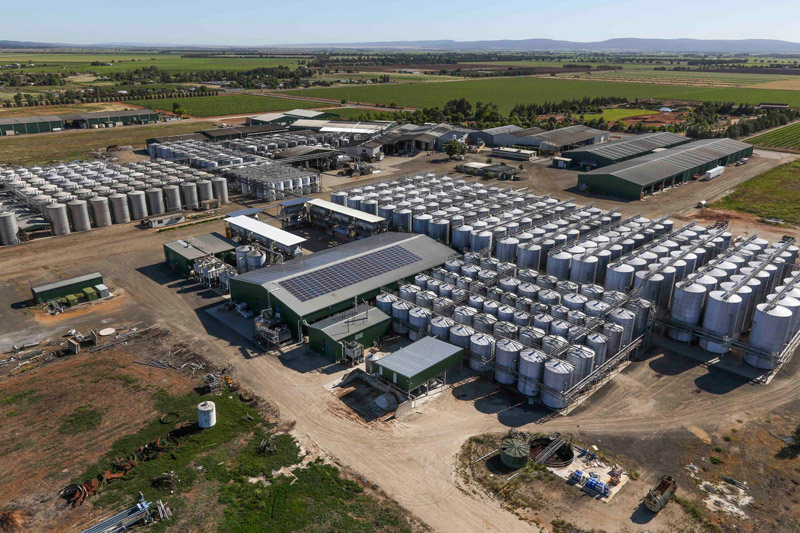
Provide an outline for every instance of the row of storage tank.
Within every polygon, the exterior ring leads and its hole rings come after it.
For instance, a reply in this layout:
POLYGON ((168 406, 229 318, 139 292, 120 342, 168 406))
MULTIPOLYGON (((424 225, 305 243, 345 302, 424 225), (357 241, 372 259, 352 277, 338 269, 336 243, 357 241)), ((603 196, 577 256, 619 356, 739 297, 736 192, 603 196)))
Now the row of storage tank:
POLYGON ((225 176, 233 188, 238 190, 243 194, 266 201, 272 201, 295 197, 299 195, 318 193, 320 189, 319 175, 312 171, 305 171, 279 163, 264 162, 256 164, 247 164, 232 168, 220 170, 220 175, 225 176))
MULTIPOLYGON (((145 163, 120 166, 101 163, 77 165, 62 165, 5 171, 0 176, 0 184, 11 193, 19 205, 25 205, 28 210, 42 215, 51 225, 53 235, 60 235, 142 219, 184 209, 198 208, 204 200, 218 199, 223 204, 228 202, 227 180, 168 162, 145 163)), ((0 213, 0 241, 3 245, 16 244, 18 225, 14 211, 0 213)))
POLYGON ((325 148, 336 148, 349 141, 349 137, 344 135, 328 133, 294 133, 289 132, 264 135, 253 137, 223 141, 221 146, 244 153, 254 154, 271 157, 284 150, 300 146, 321 146, 325 148))
POLYGON ((177 141, 161 143, 152 143, 147 147, 151 159, 156 159, 187 162, 191 167, 205 169, 213 169, 250 162, 261 161, 259 157, 251 154, 247 154, 225 148, 218 144, 201 141, 190 140, 186 141, 177 141))

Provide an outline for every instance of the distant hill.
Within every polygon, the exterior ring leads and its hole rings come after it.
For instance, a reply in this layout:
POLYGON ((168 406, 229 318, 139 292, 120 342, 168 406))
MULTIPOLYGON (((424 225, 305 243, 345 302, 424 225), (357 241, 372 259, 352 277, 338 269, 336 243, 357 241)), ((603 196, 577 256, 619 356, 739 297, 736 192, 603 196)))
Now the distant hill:
POLYGON ((347 48, 413 50, 464 51, 539 51, 592 52, 673 53, 731 54, 800 54, 800 43, 769 39, 718 40, 684 39, 615 38, 602 41, 586 42, 546 39, 500 40, 469 41, 435 40, 369 42, 288 44, 243 47, 235 45, 228 46, 159 44, 151 43, 101 43, 89 45, 80 45, 0 40, 0 49, 71 48, 96 49, 119 48, 176 49, 256 49, 263 48, 280 49, 347 48))
POLYGON ((617 38, 595 42, 581 42, 545 39, 467 41, 438 40, 424 41, 409 41, 311 44, 305 45, 293 45, 300 47, 326 47, 379 48, 461 51, 498 51, 502 50, 519 51, 629 52, 650 53, 668 52, 685 53, 800 53, 800 43, 767 39, 719 40, 617 38))

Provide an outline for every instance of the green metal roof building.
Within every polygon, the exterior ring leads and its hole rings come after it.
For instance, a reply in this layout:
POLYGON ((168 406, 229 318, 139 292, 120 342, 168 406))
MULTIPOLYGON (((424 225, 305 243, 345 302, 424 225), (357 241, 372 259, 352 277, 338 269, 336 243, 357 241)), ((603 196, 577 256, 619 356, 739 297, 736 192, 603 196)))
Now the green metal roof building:
POLYGON ((388 334, 391 324, 391 318, 377 308, 365 304, 361 304, 355 308, 314 323, 308 326, 309 345, 312 350, 327 357, 334 362, 340 361, 343 357, 343 343, 355 341, 368 348, 388 334))
POLYGON ((376 373, 383 379, 406 392, 410 392, 454 366, 460 364, 464 357, 463 349, 432 337, 425 337, 375 362, 376 373))
POLYGON ((595 145, 591 145, 563 152, 562 157, 572 159, 572 166, 591 167, 596 168, 610 165, 645 155, 659 149, 667 149, 691 142, 691 138, 667 132, 658 132, 654 133, 647 133, 624 139, 595 145))
POLYGON ((211 255, 223 259, 235 251, 236 243, 217 233, 195 236, 164 244, 165 259, 169 266, 184 276, 190 276, 195 260, 211 255))
POLYGON ((10 118, 0 119, 0 135, 15 135, 48 132, 65 129, 84 128, 91 128, 95 126, 120 123, 124 125, 157 123, 160 119, 157 113, 148 109, 135 109, 133 110, 125 110, 105 112, 69 114, 10 118))
POLYGON ((36 303, 48 302, 74 294, 83 292, 84 290, 104 283, 101 273, 97 272, 93 272, 79 276, 42 285, 31 288, 33 298, 36 303))
POLYGON ((725 166, 745 157, 751 157, 753 150, 752 145, 726 138, 700 140, 605 167, 580 175, 578 181, 579 188, 600 194, 634 200, 684 182, 692 181, 696 177, 717 166, 725 166))
POLYGON ((389 287, 418 273, 440 265, 456 254, 452 249, 424 235, 388 232, 338 246, 236 276, 230 280, 230 293, 233 301, 246 303, 255 314, 269 307, 288 324, 296 341, 302 337, 303 325, 307 325, 354 306, 356 301, 370 300, 376 296, 382 287, 389 287))

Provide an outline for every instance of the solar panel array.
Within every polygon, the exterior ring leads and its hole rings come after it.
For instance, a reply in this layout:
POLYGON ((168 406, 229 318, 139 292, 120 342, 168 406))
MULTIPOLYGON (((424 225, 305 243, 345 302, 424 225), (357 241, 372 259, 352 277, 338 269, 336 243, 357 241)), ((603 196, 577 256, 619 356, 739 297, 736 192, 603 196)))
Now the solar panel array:
POLYGON ((301 302, 307 301, 391 271, 421 260, 419 256, 398 245, 334 264, 278 283, 301 302))

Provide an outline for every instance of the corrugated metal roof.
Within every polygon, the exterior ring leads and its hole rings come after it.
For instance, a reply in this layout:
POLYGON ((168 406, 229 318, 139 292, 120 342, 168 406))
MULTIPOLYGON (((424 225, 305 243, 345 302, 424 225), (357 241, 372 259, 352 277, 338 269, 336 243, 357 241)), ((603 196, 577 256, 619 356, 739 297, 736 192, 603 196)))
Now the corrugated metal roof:
POLYGON ((461 351, 461 348, 440 340, 434 337, 423 337, 423 338, 379 360, 375 363, 387 370, 409 378, 413 378, 461 351))
POLYGON ((309 329, 316 329, 326 332, 324 333, 336 342, 351 335, 367 329, 377 324, 390 320, 390 317, 380 310, 367 304, 361 304, 354 308, 314 323, 308 326, 309 329))
POLYGON ((244 209, 235 211, 227 213, 228 217, 249 216, 256 214, 260 214, 264 212, 262 208, 248 208, 244 209))
POLYGON ((164 245, 167 248, 190 260, 196 259, 210 255, 226 252, 234 249, 237 244, 217 233, 211 233, 202 235, 194 236, 171 242, 164 245))
POLYGON ((89 282, 102 277, 101 272, 94 272, 71 278, 49 283, 32 288, 32 292, 36 294, 68 286, 79 283, 89 282))
POLYGON ((234 277, 235 281, 260 285, 299 315, 304 316, 391 284, 442 264, 456 253, 452 249, 424 235, 388 232, 331 248, 306 256, 293 259, 279 265, 272 265, 234 277), (302 300, 284 286, 288 281, 310 273, 317 273, 321 279, 325 274, 325 270, 350 260, 379 253, 392 247, 400 247, 417 256, 417 260, 405 263, 395 268, 385 267, 368 277, 308 299, 302 300))
POLYGON ((319 199, 314 199, 307 202, 308 204, 317 206, 357 219, 361 220, 368 223, 377 223, 382 222, 386 219, 382 217, 374 215, 355 209, 328 201, 319 199))
POLYGON ((298 245, 306 241, 306 239, 246 216, 235 216, 237 217, 227 218, 224 221, 231 225, 253 233, 267 239, 288 247, 298 245))
POLYGON ((294 110, 287 111, 283 114, 290 116, 294 116, 307 118, 311 118, 323 115, 325 114, 325 112, 305 109, 292 109, 294 110))
POLYGON ((483 133, 487 133, 491 135, 496 135, 508 133, 513 133, 524 129, 519 126, 515 125, 503 125, 505 126, 500 126, 492 128, 482 130, 483 133))
POLYGON ((586 173, 586 175, 612 175, 618 178, 645 186, 724 157, 751 147, 751 145, 731 139, 723 138, 699 140, 659 152, 652 153, 631 160, 625 161, 586 173))
POLYGON ((138 109, 134 110, 114 111, 106 112, 84 113, 36 116, 0 119, 0 125, 27 124, 45 122, 51 122, 98 119, 126 116, 145 116, 157 115, 157 112, 147 109, 138 109))
POLYGON ((511 133, 513 136, 519 138, 529 136, 533 136, 543 132, 548 131, 542 128, 536 127, 532 127, 530 128, 522 129, 511 133))
POLYGON ((608 135, 608 132, 599 130, 583 125, 574 125, 533 135, 542 142, 545 142, 554 146, 563 146, 572 144, 594 138, 603 135, 608 135))
POLYGON ((646 154, 658 148, 668 148, 690 142, 689 138, 669 132, 657 132, 655 133, 647 133, 630 138, 585 147, 564 152, 562 155, 574 159, 579 159, 587 154, 591 154, 614 161, 646 154))

